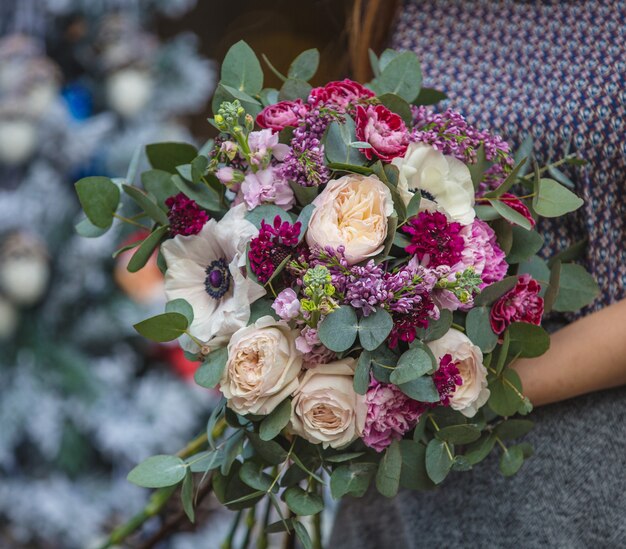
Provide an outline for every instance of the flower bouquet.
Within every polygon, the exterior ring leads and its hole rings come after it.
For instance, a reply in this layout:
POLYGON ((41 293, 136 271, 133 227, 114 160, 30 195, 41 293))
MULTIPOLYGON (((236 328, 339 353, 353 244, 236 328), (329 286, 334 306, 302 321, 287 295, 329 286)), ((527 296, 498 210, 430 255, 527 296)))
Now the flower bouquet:
POLYGON ((189 357, 203 361, 194 378, 200 386, 218 389, 224 397, 208 418, 207 431, 177 456, 153 456, 130 471, 129 481, 158 490, 151 505, 158 510, 178 486, 186 514, 194 519, 194 493, 210 483, 217 499, 231 510, 247 510, 248 537, 253 531, 264 547, 270 532, 295 534, 304 547, 312 547, 311 535, 319 541, 319 519, 324 494, 362 496, 372 483, 383 496, 393 497, 400 488, 429 489, 442 482, 451 471, 470 470, 497 447, 502 475, 513 475, 533 452, 528 442, 515 443, 532 428, 532 421, 512 417, 533 409, 511 364, 519 357, 536 357, 548 350, 550 339, 540 322, 549 311, 575 311, 595 297, 595 282, 574 260, 580 244, 548 260, 537 255, 544 240, 534 228, 538 217, 562 216, 582 206, 559 165, 580 163, 571 155, 540 168, 532 160, 530 139, 515 155, 501 138, 473 128, 457 113, 427 107, 446 96, 421 86, 420 64, 413 53, 388 50, 371 58, 375 78, 367 85, 345 80, 314 88, 307 82, 315 74, 319 56, 315 49, 298 55, 285 76, 266 61, 283 83, 281 90, 263 88, 263 70, 254 52, 241 41, 226 54, 213 106, 218 137, 200 149, 181 143, 154 143, 145 149, 152 168, 141 174, 139 188, 133 167, 124 181, 90 176, 75 185, 87 218, 78 225, 82 233, 93 237, 108 229, 115 218, 134 224, 150 223, 151 233, 135 247, 128 270, 139 270, 157 249, 168 298, 166 312, 134 326, 141 335, 156 341, 179 340, 189 357), (129 196, 135 211, 120 214, 120 194, 129 196))

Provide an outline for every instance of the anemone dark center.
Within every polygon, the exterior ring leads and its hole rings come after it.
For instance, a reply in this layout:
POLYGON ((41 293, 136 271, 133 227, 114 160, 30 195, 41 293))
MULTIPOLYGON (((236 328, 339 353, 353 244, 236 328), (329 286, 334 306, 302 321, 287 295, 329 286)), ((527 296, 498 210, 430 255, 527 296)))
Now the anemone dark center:
POLYGON ((229 290, 231 282, 231 276, 225 259, 221 258, 210 263, 206 268, 205 289, 208 295, 215 299, 221 299, 226 293, 229 290))

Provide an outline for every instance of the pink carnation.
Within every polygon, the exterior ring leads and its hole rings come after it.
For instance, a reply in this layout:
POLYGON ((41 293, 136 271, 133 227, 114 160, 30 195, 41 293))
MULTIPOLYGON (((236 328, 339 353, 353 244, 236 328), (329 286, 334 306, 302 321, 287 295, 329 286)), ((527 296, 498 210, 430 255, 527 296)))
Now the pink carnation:
POLYGON ((296 292, 290 288, 286 288, 278 294, 271 307, 273 308, 276 313, 282 320, 288 321, 297 317, 300 312, 300 301, 298 300, 296 292))
POLYGON ((316 106, 320 104, 335 108, 340 111, 346 111, 351 106, 365 99, 371 98, 375 96, 373 92, 360 84, 349 79, 331 82, 322 87, 315 88, 310 92, 308 100, 311 105, 316 106))
POLYGON ((401 439, 403 435, 414 427, 424 409, 423 404, 411 399, 403 393, 394 385, 381 383, 373 378, 365 397, 366 403, 368 407, 363 435, 363 440, 366 445, 380 452, 390 445, 392 441, 401 439))
POLYGON ((519 213, 527 219, 530 223, 531 227, 535 227, 536 222, 528 208, 521 199, 510 193, 503 193, 501 196, 501 200, 508 206, 519 213))
POLYGON ((251 210, 262 204, 274 204, 288 211, 295 203, 295 199, 293 191, 288 182, 277 174, 276 169, 269 168, 255 173, 247 173, 241 186, 241 193, 248 209, 251 210))
POLYGON ((299 98, 297 101, 282 101, 266 107, 257 115, 256 120, 257 124, 262 128, 267 128, 276 131, 280 131, 287 127, 296 127, 302 118, 306 115, 307 108, 299 98))
POLYGON ((481 276, 483 282, 481 289, 504 278, 508 269, 508 265, 505 260, 505 253, 498 245, 495 232, 487 223, 479 219, 475 219, 471 225, 464 226, 460 232, 465 242, 465 247, 462 253, 460 262, 453 267, 452 271, 462 271, 468 267, 473 267, 476 273, 481 276))
POLYGON ((358 140, 369 143, 371 148, 361 149, 368 159, 372 160, 375 156, 387 162, 405 154, 408 144, 408 135, 406 126, 402 118, 383 105, 371 105, 366 108, 357 105, 356 116, 356 136, 358 140))
POLYGON ((519 277, 516 286, 507 292, 495 302, 492 308, 490 316, 491 327, 496 334, 502 334, 511 323, 516 322, 524 322, 537 325, 540 325, 544 310, 544 300, 538 295, 541 289, 540 284, 528 274, 524 274, 519 277))

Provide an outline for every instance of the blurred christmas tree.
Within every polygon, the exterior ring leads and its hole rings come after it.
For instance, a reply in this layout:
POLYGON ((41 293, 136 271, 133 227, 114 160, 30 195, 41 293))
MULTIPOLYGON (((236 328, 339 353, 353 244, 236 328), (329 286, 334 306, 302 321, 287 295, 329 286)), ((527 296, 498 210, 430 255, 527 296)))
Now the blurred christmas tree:
POLYGON ((0 5, 0 206, 0 540, 0 547, 82 548, 93 544, 109 527, 144 506, 145 492, 125 482, 126 472, 141 459, 158 452, 172 452, 200 429, 213 397, 184 380, 191 372, 175 348, 151 348, 133 332, 131 324, 162 308, 161 280, 156 265, 134 280, 123 273, 123 258, 110 258, 120 231, 92 241, 77 236, 74 227, 78 206, 71 184, 76 178, 96 172, 121 177, 140 145, 159 140, 191 140, 180 118, 203 107, 212 90, 214 75, 210 63, 198 56, 194 36, 184 34, 165 44, 145 30, 156 11, 177 16, 193 6, 193 0, 162 1, 12 0, 0 5), (135 301, 110 282, 117 263, 118 282, 135 301))

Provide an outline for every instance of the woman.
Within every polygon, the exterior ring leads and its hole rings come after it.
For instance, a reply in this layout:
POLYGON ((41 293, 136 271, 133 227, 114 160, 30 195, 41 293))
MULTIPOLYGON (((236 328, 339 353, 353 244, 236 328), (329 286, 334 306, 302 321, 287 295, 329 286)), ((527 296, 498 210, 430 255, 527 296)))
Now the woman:
MULTIPOLYGON (((589 240, 584 261, 600 285, 601 293, 585 316, 554 332, 550 351, 543 357, 518 361, 515 366, 522 379, 526 394, 538 408, 531 416, 537 425, 528 438, 537 452, 514 478, 504 479, 498 471, 497 452, 470 472, 452 474, 437 491, 424 493, 404 492, 391 501, 371 493, 364 499, 345 501, 339 512, 330 545, 334 548, 501 547, 618 547, 626 543, 626 388, 626 280, 626 13, 626 2, 486 1, 469 2, 460 0, 404 1, 390 33, 390 47, 413 50, 420 58, 426 86, 439 88, 450 97, 445 105, 463 113, 472 124, 498 132, 515 147, 530 130, 536 138, 536 156, 545 164, 552 148, 555 157, 565 154, 569 142, 589 163, 570 172, 585 205, 576 213, 554 223, 545 220, 542 229, 548 251, 552 254, 585 237, 589 240)), ((357 79, 367 79, 367 45, 382 39, 393 1, 355 1, 351 50, 357 79)))

